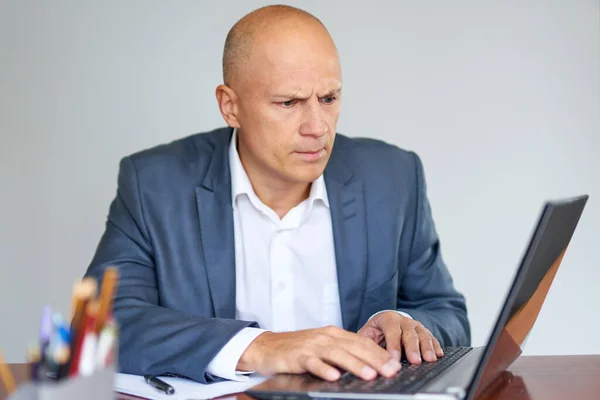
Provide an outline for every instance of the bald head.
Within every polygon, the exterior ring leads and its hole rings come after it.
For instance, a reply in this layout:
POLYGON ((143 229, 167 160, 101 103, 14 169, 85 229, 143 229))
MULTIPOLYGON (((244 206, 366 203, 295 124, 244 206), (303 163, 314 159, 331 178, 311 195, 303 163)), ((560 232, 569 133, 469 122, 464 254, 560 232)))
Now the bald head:
POLYGON ((331 45, 335 46, 325 27, 320 20, 309 13, 300 9, 284 5, 271 5, 253 11, 242 18, 231 28, 226 38, 223 55, 223 77, 225 85, 232 86, 239 76, 246 76, 248 63, 255 48, 270 40, 284 40, 293 37, 297 40, 299 35, 310 33, 311 36, 319 35, 323 40, 329 41, 331 45))
POLYGON ((255 191, 264 203, 271 206, 270 199, 281 199, 291 193, 306 195, 309 184, 322 175, 333 145, 339 113, 342 87, 341 68, 337 49, 327 30, 318 19, 304 11, 288 6, 269 6, 254 11, 244 17, 234 25, 227 36, 223 58, 224 84, 218 85, 215 92, 221 114, 228 125, 237 129, 237 145, 240 159, 255 191))

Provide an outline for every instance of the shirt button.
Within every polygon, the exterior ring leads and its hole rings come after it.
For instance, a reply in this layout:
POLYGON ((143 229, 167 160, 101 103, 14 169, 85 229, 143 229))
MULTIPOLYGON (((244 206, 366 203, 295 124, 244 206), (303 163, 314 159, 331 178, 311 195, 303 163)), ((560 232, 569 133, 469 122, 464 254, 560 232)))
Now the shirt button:
POLYGON ((279 283, 276 287, 276 294, 278 294, 285 289, 286 286, 284 282, 279 282, 279 283))

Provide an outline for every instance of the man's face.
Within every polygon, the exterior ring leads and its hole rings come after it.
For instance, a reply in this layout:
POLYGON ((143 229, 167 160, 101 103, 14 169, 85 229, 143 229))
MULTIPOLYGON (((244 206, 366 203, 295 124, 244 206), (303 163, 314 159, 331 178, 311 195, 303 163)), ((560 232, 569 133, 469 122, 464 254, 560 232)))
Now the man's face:
POLYGON ((333 145, 340 108, 341 92, 341 71, 337 51, 333 43, 324 30, 308 29, 301 35, 296 31, 288 35, 258 38, 248 63, 248 74, 240 79, 240 89, 235 91, 238 96, 239 148, 240 156, 248 173, 272 178, 281 183, 310 183, 322 174, 329 159, 333 145))

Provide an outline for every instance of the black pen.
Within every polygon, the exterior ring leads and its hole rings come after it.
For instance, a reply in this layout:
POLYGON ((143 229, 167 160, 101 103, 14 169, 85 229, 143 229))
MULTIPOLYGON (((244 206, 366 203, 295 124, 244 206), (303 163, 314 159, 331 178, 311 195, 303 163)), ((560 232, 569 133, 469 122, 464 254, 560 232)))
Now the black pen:
POLYGON ((173 387, 155 376, 151 375, 144 375, 144 378, 147 383, 166 394, 170 395, 174 393, 175 391, 173 387))

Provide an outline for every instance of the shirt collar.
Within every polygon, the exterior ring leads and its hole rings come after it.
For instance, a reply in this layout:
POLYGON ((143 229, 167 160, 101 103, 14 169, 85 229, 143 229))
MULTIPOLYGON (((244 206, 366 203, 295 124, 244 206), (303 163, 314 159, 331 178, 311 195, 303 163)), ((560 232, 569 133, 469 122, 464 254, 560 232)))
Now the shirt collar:
MULTIPOLYGON (((246 172, 241 162, 237 148, 237 129, 234 129, 231 139, 229 150, 229 158, 231 178, 232 205, 235 210, 237 197, 242 194, 246 194, 248 196, 256 196, 246 172)), ((323 173, 312 183, 310 193, 308 198, 308 202, 311 207, 316 200, 321 200, 328 209, 329 207, 329 203, 323 173)))

